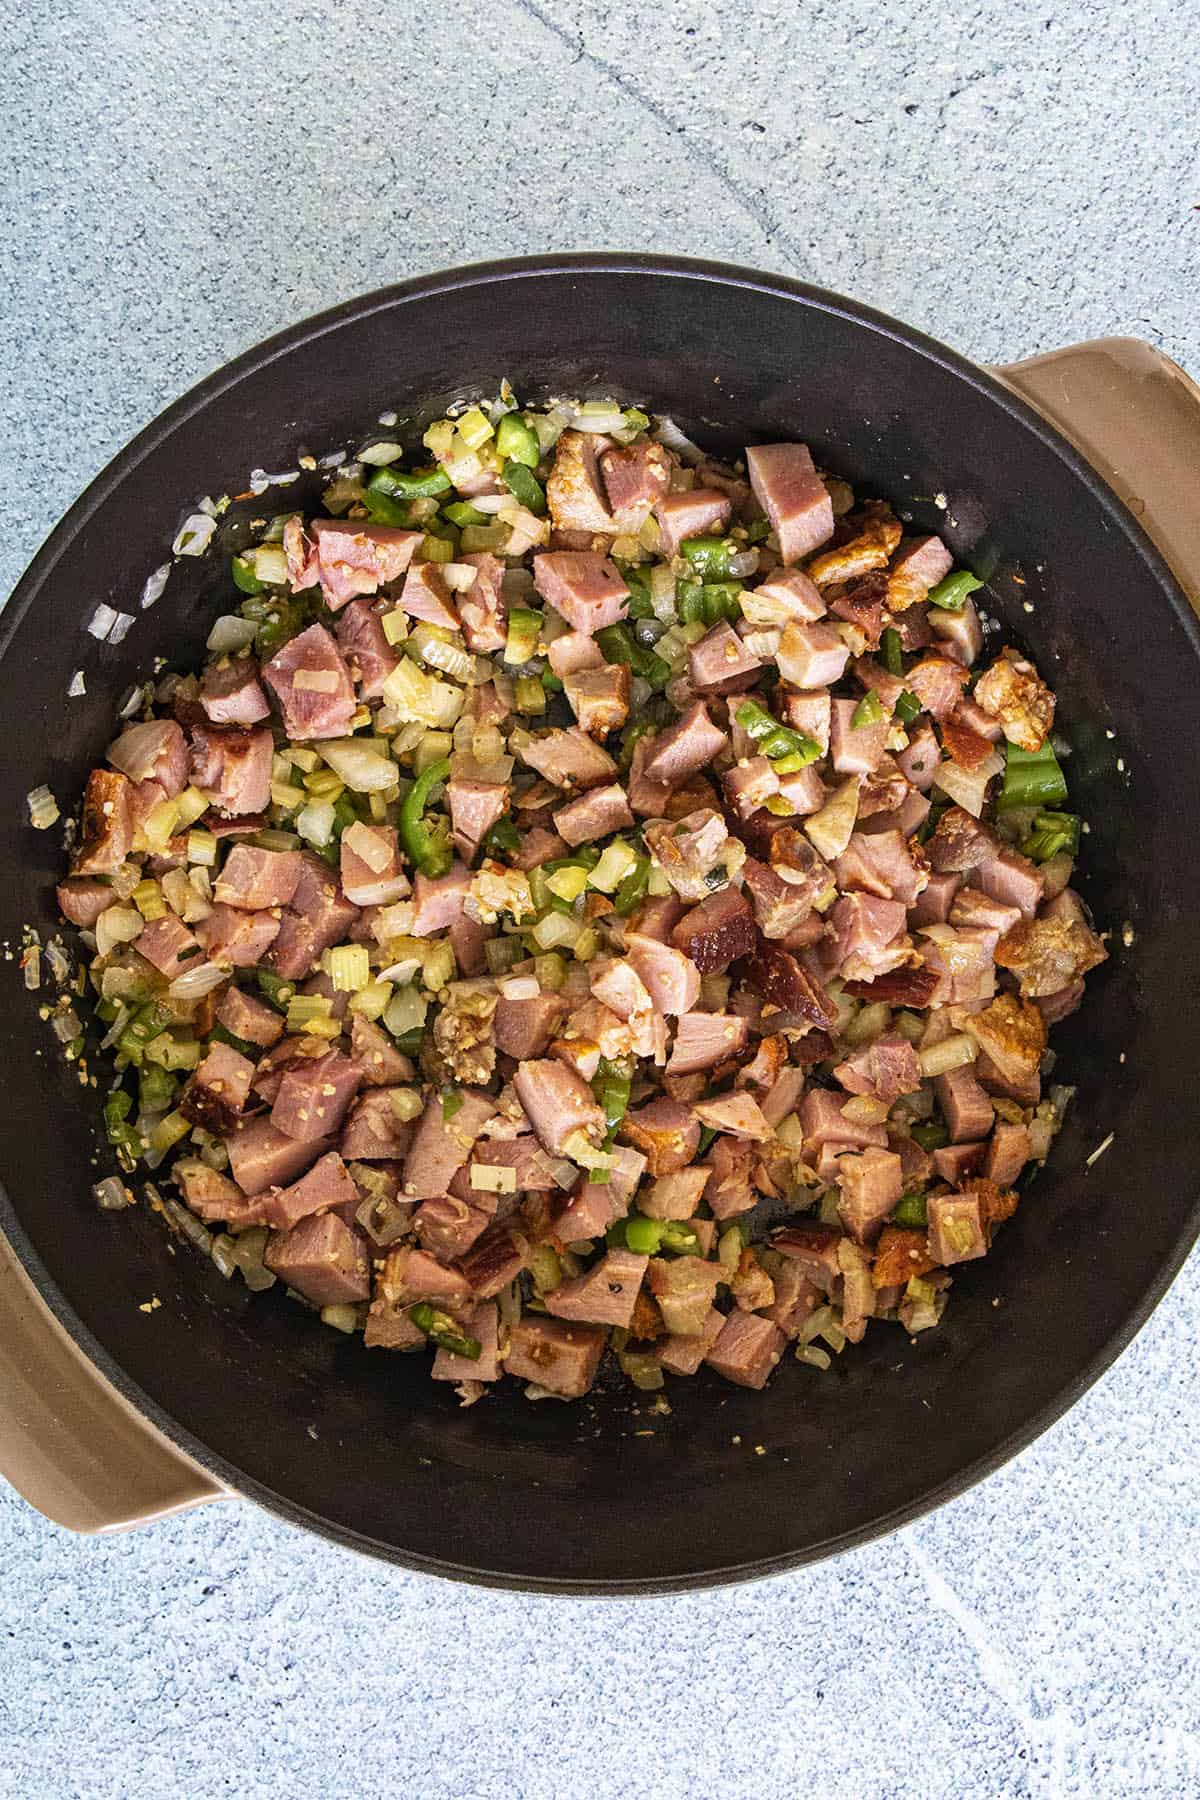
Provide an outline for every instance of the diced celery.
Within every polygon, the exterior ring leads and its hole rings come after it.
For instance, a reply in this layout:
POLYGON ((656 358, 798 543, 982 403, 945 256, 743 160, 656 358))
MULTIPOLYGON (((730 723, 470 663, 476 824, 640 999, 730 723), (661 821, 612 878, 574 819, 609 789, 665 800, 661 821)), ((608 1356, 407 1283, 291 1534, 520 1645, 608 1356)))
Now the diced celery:
POLYGON ((472 407, 455 421, 457 434, 470 449, 476 450, 493 436, 493 428, 491 423, 483 412, 477 407, 472 407))
POLYGON ((329 977, 336 992, 352 993, 365 987, 370 982, 370 965, 368 949, 364 944, 338 946, 327 953, 327 965, 329 977))
POLYGON ((589 881, 589 872, 583 867, 576 865, 570 865, 556 871, 547 878, 546 884, 551 893, 568 902, 572 902, 583 892, 589 881))

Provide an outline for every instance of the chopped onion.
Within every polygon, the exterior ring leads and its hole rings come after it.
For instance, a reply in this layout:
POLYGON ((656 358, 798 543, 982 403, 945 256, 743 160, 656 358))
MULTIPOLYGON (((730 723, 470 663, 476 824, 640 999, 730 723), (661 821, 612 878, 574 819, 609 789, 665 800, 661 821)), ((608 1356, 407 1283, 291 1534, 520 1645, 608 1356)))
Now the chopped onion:
POLYGON ((230 970, 209 962, 204 962, 195 967, 187 969, 169 984, 168 993, 170 997, 180 999, 197 999, 203 997, 229 978, 230 970))
POLYGON ((34 829, 41 830, 47 829, 59 819, 60 813, 56 800, 49 787, 44 784, 28 792, 26 799, 30 823, 34 829))
POLYGON ((691 440, 685 435, 671 417, 663 415, 656 420, 652 436, 659 442, 679 455, 686 463, 695 464, 703 460, 705 453, 691 440))
POLYGON ((473 586, 479 575, 479 570, 473 564, 454 562, 441 565, 441 574, 448 587, 454 592, 466 592, 473 586))
POLYGON ((97 918, 95 928, 98 956, 105 957, 117 944, 132 942, 140 935, 145 922, 136 908, 114 905, 107 908, 97 918))
MULTIPOLYGON (((318 466, 322 470, 330 470, 338 468, 345 462, 347 453, 343 450, 337 450, 320 457, 318 466)), ((386 423, 381 417, 380 423, 386 423)))
POLYGON ((206 550, 216 530, 216 519, 204 512, 196 512, 188 517, 173 541, 172 549, 175 556, 199 557, 206 550))
POLYGON ((265 492, 269 487, 290 485, 298 479, 301 471, 297 469, 276 474, 269 474, 258 467, 251 471, 248 485, 250 492, 257 496, 265 492))
POLYGON ((144 584, 140 599, 141 610, 147 610, 155 604, 165 590, 171 567, 170 562, 165 562, 153 571, 144 584))
POLYGON ((101 601, 96 607, 86 627, 89 634, 101 641, 105 641, 118 616, 117 611, 101 601))
POLYGON ((92 1195, 101 1210, 124 1210, 136 1205, 136 1198, 130 1189, 116 1176, 109 1176, 93 1186, 92 1195))
POLYGON ((502 510, 513 505, 513 496, 507 492, 497 494, 481 494, 473 496, 469 503, 478 512, 489 515, 499 515, 502 510))
POLYGON ((975 1060, 978 1047, 974 1038, 965 1032, 951 1036, 919 1052, 919 1060, 923 1077, 929 1078, 948 1073, 975 1060))
POLYGON ((511 1000, 537 999, 540 995, 541 990, 536 977, 529 975, 514 976, 500 981, 499 990, 503 998, 511 1000))
POLYGON ((239 652, 252 644, 259 627, 255 622, 236 615, 222 615, 215 621, 207 639, 207 647, 215 656, 239 652))
POLYGON ((75 670, 67 690, 68 697, 72 698, 83 697, 86 693, 86 685, 83 670, 75 670))
POLYGON ((619 410, 604 410, 589 412, 579 409, 572 421, 573 428, 583 433, 610 435, 623 429, 625 421, 623 411, 619 410))
POLYGON ((358 461, 377 467, 386 466, 401 459, 404 453, 403 446, 393 441, 382 441, 367 446, 358 452, 358 461))
POLYGON ((295 670, 292 680, 294 690, 330 693, 336 692, 339 686, 341 677, 337 670, 329 669, 310 669, 301 667, 295 670))
POLYGON ((1004 769, 1004 763, 998 753, 993 751, 975 768, 967 771, 952 761, 941 762, 934 773, 934 784, 977 819, 982 815, 988 783, 1004 769))
POLYGON ((757 572, 760 558, 758 548, 751 548, 734 554, 728 560, 729 578, 734 579, 743 579, 757 572))
POLYGON ((394 786, 398 779, 398 769, 390 757, 364 743, 349 739, 322 742, 321 753, 325 761, 352 791, 370 793, 383 791, 394 786))

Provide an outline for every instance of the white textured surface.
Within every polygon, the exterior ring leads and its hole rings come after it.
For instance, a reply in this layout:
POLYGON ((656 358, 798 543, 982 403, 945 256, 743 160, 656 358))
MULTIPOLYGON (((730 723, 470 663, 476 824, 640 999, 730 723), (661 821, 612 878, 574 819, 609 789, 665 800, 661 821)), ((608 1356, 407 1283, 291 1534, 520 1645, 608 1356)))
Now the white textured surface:
MULTIPOLYGON (((5 496, 0 591, 6 591, 59 513, 129 435, 192 381, 275 328, 354 292, 456 261, 559 247, 681 250, 784 270, 869 300, 984 360, 1008 360, 1091 335, 1131 332, 1200 369, 1200 249, 1190 8, 1049 9, 1024 0, 952 13, 927 1, 890 18, 869 1, 630 10, 513 0, 420 13, 351 1, 250 7, 34 0, 0 18, 0 89, 7 121, 0 188, 0 486, 5 496)), ((110 1543, 75 1541, 0 1494, 0 1794, 26 1797, 348 1793, 441 1796, 789 1796, 814 1786, 828 1798, 1187 1795, 1200 1791, 1197 1421, 1200 1284, 1193 1264, 1115 1372, 1020 1462, 910 1532, 810 1572, 716 1595, 606 1604, 485 1595, 377 1568, 240 1507, 211 1509, 110 1543)))

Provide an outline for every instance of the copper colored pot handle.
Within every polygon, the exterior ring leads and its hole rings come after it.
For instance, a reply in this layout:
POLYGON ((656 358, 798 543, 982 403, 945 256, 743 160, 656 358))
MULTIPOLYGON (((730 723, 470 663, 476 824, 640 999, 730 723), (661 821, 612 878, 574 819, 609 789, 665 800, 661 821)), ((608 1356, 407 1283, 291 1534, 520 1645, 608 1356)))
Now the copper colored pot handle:
POLYGON ((0 1239, 0 1473, 32 1506, 59 1525, 83 1533, 115 1532, 215 1499, 230 1497, 229 1491, 176 1448, 110 1385, 47 1308, 5 1237, 0 1239))
MULTIPOLYGON (((176 1448, 109 1384, 50 1313, 4 1238, 0 1236, 0 1473, 40 1512, 64 1527, 90 1533, 119 1530, 232 1494, 176 1448)), ((1137 516, 1200 612, 1200 509, 1195 500, 1200 462, 1200 389, 1167 357, 1139 340, 1114 338, 1087 343, 993 371, 1072 442, 1137 516)))
POLYGON ((1133 338, 1109 338, 1089 342, 993 370, 994 374, 1062 433, 1090 463, 1131 510, 1164 557, 1196 611, 1200 607, 1200 388, 1181 368, 1153 346, 1133 338))

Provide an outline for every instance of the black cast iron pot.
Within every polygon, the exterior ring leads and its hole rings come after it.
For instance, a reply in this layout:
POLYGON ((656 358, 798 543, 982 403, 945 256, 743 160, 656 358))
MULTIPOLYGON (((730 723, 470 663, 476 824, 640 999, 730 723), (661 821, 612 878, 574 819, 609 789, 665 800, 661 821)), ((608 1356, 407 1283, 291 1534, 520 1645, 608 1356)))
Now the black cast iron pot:
POLYGON ((515 1385, 464 1412, 418 1359, 365 1351, 274 1293, 256 1298, 180 1245, 146 1209, 104 1216, 91 1199, 99 1099, 56 1059, 10 964, 0 1022, 6 1105, 0 1148, 8 1252, 0 1265, 0 1467, 46 1512, 83 1529, 102 1529, 211 1497, 239 1493, 339 1541, 418 1568, 496 1584, 588 1591, 651 1590, 734 1580, 820 1557, 885 1531, 975 1482, 1055 1419, 1119 1352, 1163 1291, 1195 1235, 1200 1148, 1193 1120, 1200 1033, 1192 903, 1200 813, 1193 745, 1200 680, 1197 627, 1181 590, 1125 503, 1012 388, 1030 391, 1142 507, 1186 582, 1200 565, 1174 500, 1200 438, 1195 393, 1174 367, 1137 344, 1093 345, 995 378, 909 330, 850 302, 782 279, 687 260, 605 256, 529 259, 432 276, 348 303, 253 350, 179 401, 114 461, 50 537, 0 619, 0 937, 15 945, 26 922, 51 929, 60 835, 29 830, 22 796, 45 780, 68 807, 111 735, 114 703, 157 656, 194 667, 213 616, 229 604, 227 551, 252 516, 304 501, 316 478, 231 509, 215 556, 178 564, 160 601, 115 649, 83 631, 98 600, 129 611, 199 495, 243 492, 250 469, 293 469, 299 452, 351 444, 385 406, 419 420, 510 379, 522 399, 611 396, 667 412, 716 451, 799 436, 826 466, 946 540, 989 581, 988 604, 1028 646, 1059 695, 1074 802, 1090 822, 1082 888, 1111 939, 1112 959, 1090 980, 1085 1008, 1055 1035, 1062 1076, 1080 1089, 1067 1126, 988 1260, 959 1269, 943 1327, 910 1343, 898 1328, 876 1328, 825 1377, 787 1359, 765 1393, 744 1393, 709 1374, 670 1385, 668 1417, 614 1388, 577 1405, 529 1404, 515 1385), (75 670, 85 671, 86 697, 65 697, 75 670))

